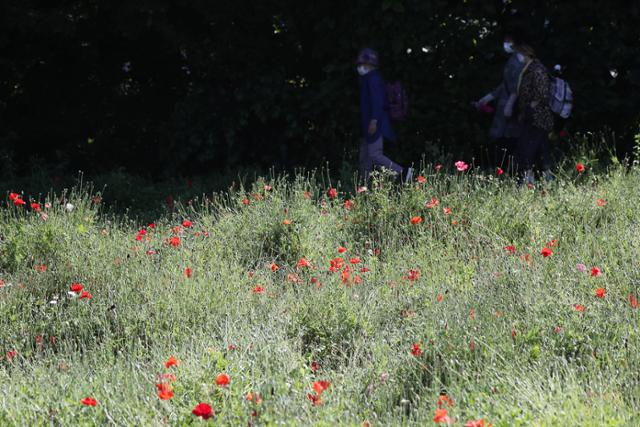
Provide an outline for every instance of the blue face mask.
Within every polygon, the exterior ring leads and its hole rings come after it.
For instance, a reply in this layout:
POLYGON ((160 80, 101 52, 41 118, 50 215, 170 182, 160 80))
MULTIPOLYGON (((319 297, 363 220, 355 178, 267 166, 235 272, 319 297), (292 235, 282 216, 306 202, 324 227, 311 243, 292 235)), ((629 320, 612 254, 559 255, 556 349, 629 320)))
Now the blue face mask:
POLYGON ((370 69, 364 65, 360 65, 357 67, 357 71, 360 76, 363 76, 369 73, 370 71, 370 69))
POLYGON ((509 54, 512 54, 514 51, 512 42, 504 42, 503 47, 505 52, 509 54))

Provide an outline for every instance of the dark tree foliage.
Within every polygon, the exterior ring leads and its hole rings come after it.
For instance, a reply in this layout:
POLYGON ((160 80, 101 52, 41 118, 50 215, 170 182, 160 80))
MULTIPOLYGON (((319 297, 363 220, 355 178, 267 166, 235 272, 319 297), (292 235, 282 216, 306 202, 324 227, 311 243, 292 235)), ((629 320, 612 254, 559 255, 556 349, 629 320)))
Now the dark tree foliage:
POLYGON ((479 115, 468 106, 498 83, 505 58, 501 50, 503 26, 519 23, 547 66, 562 65, 576 95, 575 115, 567 126, 583 132, 611 129, 620 137, 620 147, 627 149, 638 126, 640 71, 640 2, 587 0, 569 1, 380 0, 318 1, 280 0, 142 0, 132 1, 110 0, 3 0, 0 4, 0 153, 4 167, 23 171, 36 159, 56 167, 101 171, 117 168, 159 176, 180 173, 197 174, 244 165, 317 166, 327 160, 335 165, 358 149, 357 81, 353 60, 358 49, 368 44, 381 52, 385 77, 404 81, 411 99, 411 118, 397 126, 400 136, 396 151, 404 161, 433 157, 439 150, 479 157, 487 142, 488 118, 479 115))

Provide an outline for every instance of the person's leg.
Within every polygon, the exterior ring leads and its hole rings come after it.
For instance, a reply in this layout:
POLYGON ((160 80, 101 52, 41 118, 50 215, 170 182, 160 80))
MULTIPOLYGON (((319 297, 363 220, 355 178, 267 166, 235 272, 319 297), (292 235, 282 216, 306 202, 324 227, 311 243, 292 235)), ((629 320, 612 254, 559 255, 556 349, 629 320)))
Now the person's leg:
POLYGON ((383 152, 383 139, 381 136, 377 141, 368 144, 368 153, 374 167, 376 166, 383 167, 390 169, 401 175, 403 171, 403 167, 395 163, 385 156, 383 152))
POLYGON ((528 126, 523 127, 521 135, 518 140, 516 153, 517 169, 524 177, 526 184, 533 183, 533 166, 537 149, 535 130, 535 128, 528 126))
POLYGON ((360 146, 359 155, 359 170, 361 177, 366 184, 368 181, 369 175, 372 170, 372 161, 369 152, 368 143, 367 145, 366 139, 362 139, 360 146))

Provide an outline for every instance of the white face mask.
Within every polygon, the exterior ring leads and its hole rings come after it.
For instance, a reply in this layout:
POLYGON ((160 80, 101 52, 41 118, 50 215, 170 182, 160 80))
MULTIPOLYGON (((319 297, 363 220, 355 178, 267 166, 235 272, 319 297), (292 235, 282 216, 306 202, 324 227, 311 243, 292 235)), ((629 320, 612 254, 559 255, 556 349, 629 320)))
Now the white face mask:
POLYGON ((525 61, 525 56, 520 53, 518 53, 517 56, 518 61, 522 63, 526 62, 525 61))
POLYGON ((514 51, 512 42, 504 42, 503 47, 505 52, 509 54, 512 54, 514 51))
POLYGON ((361 65, 357 66, 357 71, 360 76, 363 76, 369 73, 369 71, 370 71, 368 67, 364 65, 361 65))

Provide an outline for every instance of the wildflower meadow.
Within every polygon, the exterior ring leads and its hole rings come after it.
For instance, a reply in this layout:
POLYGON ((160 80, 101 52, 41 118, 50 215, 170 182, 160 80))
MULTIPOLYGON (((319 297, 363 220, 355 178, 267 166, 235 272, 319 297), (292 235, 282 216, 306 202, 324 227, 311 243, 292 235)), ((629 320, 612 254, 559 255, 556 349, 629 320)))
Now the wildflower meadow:
POLYGON ((173 204, 151 222, 107 212, 100 192, 82 184, 61 193, 36 196, 8 187, 0 209, 0 426, 116 425, 343 426, 631 426, 640 424, 640 372, 638 287, 640 283, 640 168, 618 164, 596 172, 588 161, 565 167, 553 182, 520 187, 502 171, 482 172, 462 162, 425 167, 410 185, 401 186, 381 175, 367 188, 344 185, 314 173, 256 179, 251 184, 173 204))

